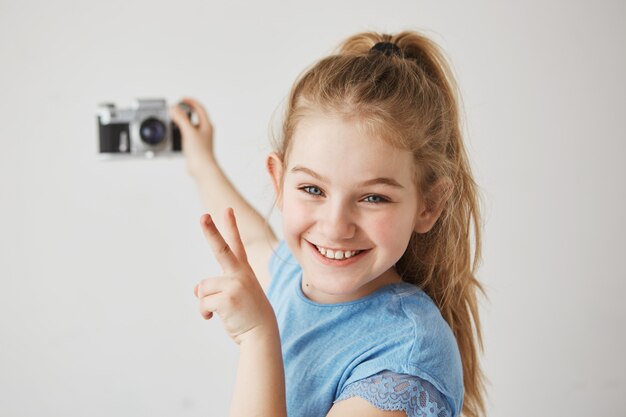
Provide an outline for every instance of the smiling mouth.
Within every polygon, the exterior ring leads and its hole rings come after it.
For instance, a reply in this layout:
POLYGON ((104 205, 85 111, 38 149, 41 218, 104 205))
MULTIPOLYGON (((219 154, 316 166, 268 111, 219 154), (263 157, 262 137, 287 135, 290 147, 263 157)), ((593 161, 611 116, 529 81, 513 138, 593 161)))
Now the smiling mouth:
POLYGON ((337 260, 339 261, 349 259, 359 255, 360 254, 368 250, 341 250, 325 248, 314 244, 309 242, 318 252, 321 255, 327 259, 332 260, 337 260))

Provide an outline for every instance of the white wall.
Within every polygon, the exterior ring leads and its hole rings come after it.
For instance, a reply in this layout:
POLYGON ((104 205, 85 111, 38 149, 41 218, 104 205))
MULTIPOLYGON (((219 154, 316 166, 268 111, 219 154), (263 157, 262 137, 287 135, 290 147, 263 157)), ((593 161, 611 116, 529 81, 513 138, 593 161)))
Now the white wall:
POLYGON ((424 30, 445 48, 453 63, 462 89, 467 116, 468 147, 485 200, 484 256, 480 274, 491 298, 482 311, 486 349, 484 367, 491 381, 489 407, 490 416, 623 416, 626 403, 626 320, 624 260, 626 151, 623 117, 626 110, 625 2, 618 1, 478 1, 468 2, 414 1, 217 2, 184 0, 169 2, 115 0, 103 1, 0 1, 0 416, 226 416, 238 357, 236 347, 224 334, 218 319, 205 323, 198 314, 193 289, 196 281, 220 272, 198 226, 203 207, 181 159, 98 162, 95 105, 105 100, 127 105, 136 97, 163 97, 173 101, 190 94, 204 102, 216 127, 216 153, 231 179, 263 214, 271 207, 272 189, 263 167, 270 119, 301 70, 352 33, 368 29, 393 32, 408 28, 424 30))

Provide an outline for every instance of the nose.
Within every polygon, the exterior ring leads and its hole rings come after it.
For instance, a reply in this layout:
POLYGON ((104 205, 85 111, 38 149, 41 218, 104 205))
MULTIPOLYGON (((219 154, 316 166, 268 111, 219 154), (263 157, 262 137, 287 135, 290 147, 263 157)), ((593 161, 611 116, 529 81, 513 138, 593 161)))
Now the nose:
POLYGON ((357 227, 355 221, 355 216, 351 208, 339 201, 332 203, 327 203, 321 212, 318 221, 321 226, 321 230, 328 242, 324 243, 338 243, 353 238, 355 235, 357 227))

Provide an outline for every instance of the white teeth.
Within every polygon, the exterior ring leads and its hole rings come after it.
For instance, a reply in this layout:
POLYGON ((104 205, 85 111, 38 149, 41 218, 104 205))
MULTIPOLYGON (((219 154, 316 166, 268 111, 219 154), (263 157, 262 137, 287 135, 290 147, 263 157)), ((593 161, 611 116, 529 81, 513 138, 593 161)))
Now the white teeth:
POLYGON ((316 246, 319 252, 327 258, 332 259, 340 260, 349 258, 361 252, 362 251, 337 250, 327 249, 322 247, 316 246))

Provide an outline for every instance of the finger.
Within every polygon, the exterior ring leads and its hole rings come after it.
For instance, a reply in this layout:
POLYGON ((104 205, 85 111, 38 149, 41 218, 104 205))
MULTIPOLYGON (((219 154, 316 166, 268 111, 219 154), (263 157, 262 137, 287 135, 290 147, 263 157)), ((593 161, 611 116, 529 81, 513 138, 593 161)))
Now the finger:
POLYGON ((194 111, 197 115, 200 123, 200 127, 203 128, 207 127, 211 124, 207 113, 203 105, 198 101, 192 98, 188 97, 184 97, 181 101, 191 106, 194 111))
POLYGON ((206 298, 202 300, 201 300, 198 306, 198 310, 204 319, 207 320, 213 317, 213 313, 216 312, 203 301, 207 299, 206 298))
POLYGON ((194 289, 194 293, 197 298, 201 298, 212 295, 217 294, 226 290, 230 281, 230 277, 226 276, 221 276, 205 279, 199 282, 194 289))
POLYGON ((210 245, 216 259, 225 273, 232 273, 239 269, 240 264, 238 260, 228 244, 221 235, 209 214, 204 214, 201 218, 202 229, 206 238, 210 245))
POLYGON ((222 302, 218 298, 218 296, 209 296, 201 299, 199 304, 198 309, 201 315, 206 319, 210 319, 213 315, 213 313, 218 313, 219 304, 222 302))
POLYGON ((213 316, 213 312, 216 311, 217 305, 216 300, 217 300, 216 296, 224 290, 229 281, 229 279, 225 277, 215 277, 202 280, 194 287, 194 294, 200 301, 199 310, 204 319, 209 321, 213 316))
POLYGON ((231 243, 231 247, 235 255, 240 262, 247 262, 247 256, 244 245, 243 245, 238 228, 233 208, 227 208, 224 216, 225 220, 225 224, 228 224, 229 240, 231 243))
POLYGON ((172 120, 179 128, 182 132, 184 137, 188 136, 189 134, 188 132, 192 130, 193 126, 188 116, 178 105, 170 107, 169 115, 172 120))

